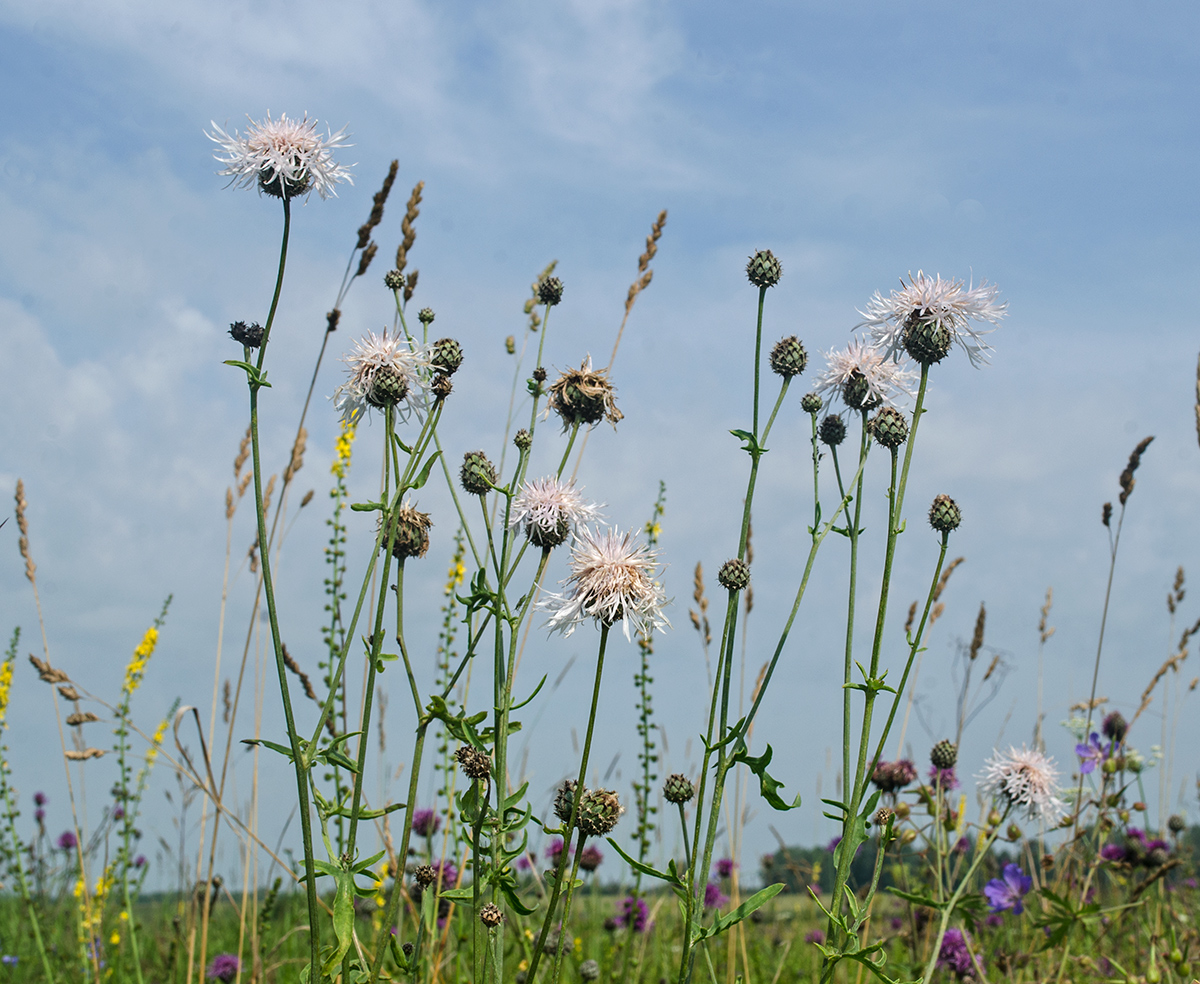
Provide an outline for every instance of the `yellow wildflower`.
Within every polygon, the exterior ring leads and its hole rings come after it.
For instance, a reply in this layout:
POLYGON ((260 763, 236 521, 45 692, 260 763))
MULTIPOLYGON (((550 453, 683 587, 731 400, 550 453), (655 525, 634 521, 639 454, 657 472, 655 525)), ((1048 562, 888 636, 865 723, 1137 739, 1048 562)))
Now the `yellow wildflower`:
POLYGON ((110 940, 110 944, 114 946, 119 945, 120 941, 120 934, 115 930, 111 935, 110 940))
POLYGON ((141 642, 136 648, 130 661, 126 668, 124 687, 125 693, 130 694, 140 685, 146 666, 156 647, 158 636, 158 629, 152 625, 146 632, 141 642))
POLYGON ((128 921, 129 915, 127 911, 120 911, 119 917, 121 921, 128 921))
POLYGON ((645 531, 648 537, 653 538, 657 538, 661 533, 661 525, 656 522, 647 522, 645 525, 645 531))
POLYGON ((73 894, 76 899, 82 898, 86 887, 83 879, 77 879, 74 887, 73 894))
POLYGON ((523 959, 520 963, 518 969, 523 972, 528 970, 528 960, 523 959))
POLYGON ((0 666, 0 726, 3 726, 9 699, 13 673, 13 662, 11 658, 5 660, 0 666))
POLYGON ((339 479, 344 479, 351 462, 352 446, 356 436, 356 426, 352 423, 344 423, 342 431, 335 444, 335 459, 331 467, 331 473, 339 479))

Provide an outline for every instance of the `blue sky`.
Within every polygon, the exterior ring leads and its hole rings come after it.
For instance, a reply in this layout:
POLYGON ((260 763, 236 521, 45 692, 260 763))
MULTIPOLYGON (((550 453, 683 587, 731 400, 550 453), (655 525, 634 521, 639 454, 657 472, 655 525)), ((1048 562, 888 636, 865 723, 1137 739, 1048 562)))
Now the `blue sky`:
MULTIPOLYGON (((416 179, 427 183, 411 265, 422 270, 418 297, 468 352, 444 439, 451 453, 500 443, 494 420, 513 377, 502 339, 520 330, 529 281, 554 257, 568 289, 546 345, 552 367, 607 355, 648 225, 662 207, 670 211, 651 287, 638 302, 614 370, 625 421, 593 434, 580 480, 621 527, 643 522, 661 478, 669 488, 662 542, 675 631, 660 642, 657 710, 676 769, 702 715, 692 685, 705 671, 686 613, 696 561, 711 574, 734 549, 745 460, 727 430, 747 423, 754 294, 741 271, 754 248, 771 247, 786 269, 767 306, 767 339, 798 333, 813 356, 845 343, 868 297, 915 270, 996 281, 1011 306, 990 367, 976 372, 959 356, 937 368, 918 452, 893 604, 892 644, 937 552, 920 516, 934 493, 954 494, 966 517, 950 548, 968 559, 954 576, 918 688, 926 727, 909 726, 916 757, 953 726, 950 658, 986 601, 989 641, 1011 668, 997 696, 968 731, 962 760, 975 772, 995 741, 1024 741, 1034 721, 1038 606, 1053 584, 1057 633, 1045 651, 1051 751, 1067 763, 1071 742, 1056 724, 1089 687, 1108 557, 1099 514, 1134 443, 1153 433, 1127 519, 1099 690, 1127 713, 1168 651, 1167 591, 1177 565, 1190 566, 1200 530, 1193 504, 1200 484, 1195 428, 1197 10, 1177 2, 1131 11, 1115 3, 688 4, 659 2, 178 5, 0 3, 0 73, 8 98, 0 143, 0 334, 4 435, 0 488, 24 478, 52 656, 95 692, 115 694, 126 658, 168 591, 176 601, 137 708, 149 723, 176 697, 208 708, 224 552, 222 501, 245 418, 245 395, 224 330, 232 319, 260 317, 269 295, 279 226, 277 203, 224 187, 202 130, 280 111, 350 128, 355 185, 298 209, 264 425, 265 452, 282 467, 327 310, 358 226, 392 157, 401 162, 374 269, 350 294, 337 345, 388 322, 390 299, 379 282, 398 240, 403 198, 416 179)), ((813 791, 835 737, 844 546, 830 542, 754 738, 775 746, 780 778, 807 798, 799 814, 753 819, 743 863, 774 844, 768 821, 792 842, 830 836, 813 791)), ((796 405, 780 422, 757 497, 756 606, 747 636, 749 677, 772 645, 794 585, 809 507, 804 421, 796 405)), ((288 644, 312 666, 319 650, 324 498, 336 425, 331 407, 319 399, 298 487, 319 493, 288 535, 281 586, 288 644)), ((573 663, 531 739, 532 788, 541 796, 570 767, 569 736, 588 685, 589 632, 564 642, 533 633, 530 680, 573 663)), ((61 776, 44 686, 22 669, 8 739, 22 790, 44 782, 62 810, 61 776)), ((631 648, 614 666, 601 711, 611 781, 627 792, 635 757, 631 648)), ((436 532, 425 577, 409 587, 435 612, 453 526, 443 494, 429 491, 436 532)), ((10 560, 0 567, 7 615, 34 643, 37 622, 10 526, 10 560)), ((397 686, 389 711, 390 769, 406 761, 404 694, 397 686)), ((234 583, 226 640, 245 632, 247 575, 234 583)), ((369 489, 378 434, 365 429, 355 476, 369 489)), ((1171 803, 1192 792, 1194 763, 1183 756, 1174 768, 1171 803)), ((1147 712, 1135 737, 1144 750, 1161 740, 1161 717, 1147 712)), ((148 826, 168 828, 171 816, 155 791, 148 826)), ((1195 748, 1200 732, 1184 713, 1176 743, 1195 748)), ((234 531, 235 554, 253 539, 246 509, 234 531)), ((340 368, 327 360, 317 393, 331 394, 340 368)), ((432 617, 412 630, 431 645, 432 617)), ((1185 600, 1176 632, 1197 615, 1185 600)))

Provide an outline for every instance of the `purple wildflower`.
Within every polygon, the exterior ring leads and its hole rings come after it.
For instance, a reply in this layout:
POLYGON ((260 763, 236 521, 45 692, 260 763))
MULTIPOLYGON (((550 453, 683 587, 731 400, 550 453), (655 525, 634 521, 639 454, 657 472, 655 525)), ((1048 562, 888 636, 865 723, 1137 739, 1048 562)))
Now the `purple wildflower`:
POLYGON ((959 783, 953 766, 945 769, 939 769, 935 766, 932 766, 929 773, 929 779, 931 784, 938 785, 939 783, 943 792, 948 792, 959 788, 959 783))
POLYGON ((114 821, 122 820, 125 816, 125 812, 122 807, 118 806, 113 810, 112 817, 114 821))
POLYGON ((1023 897, 1032 887, 1032 878, 1024 873, 1017 864, 1007 863, 1002 870, 1002 877, 988 882, 982 891, 988 900, 991 913, 1010 911, 1015 915, 1023 913, 1023 897))
POLYGON ((956 853, 965 854, 971 850, 971 841, 965 836, 961 836, 954 846, 953 849, 956 853))
POLYGON ((442 888, 453 887, 457 886, 459 876, 459 872, 457 867, 453 861, 445 860, 435 861, 433 865, 436 874, 440 877, 440 884, 442 888))
POLYGON ((893 931, 900 931, 904 925, 904 920, 898 916, 893 916, 890 921, 890 926, 893 931))
POLYGON ((1124 862, 1127 858, 1127 852, 1124 847, 1115 843, 1108 843, 1103 846, 1100 853, 1103 860, 1110 862, 1124 862))
POLYGON ((719 909, 729 901, 729 897, 722 893, 720 884, 717 882, 709 882, 706 886, 704 896, 704 900, 703 904, 705 909, 719 909))
POLYGON ((986 925, 992 928, 997 928, 1003 925, 1003 917, 996 913, 988 914, 985 921, 986 925))
POLYGON ((45 817, 45 810, 40 808, 35 810, 34 816, 35 820, 39 825, 43 824, 45 817))
POLYGON ((615 920, 617 924, 627 926, 632 932, 641 933, 645 931, 648 920, 648 909, 645 901, 641 898, 630 896, 622 901, 615 920))
POLYGON ((5 955, 0 958, 0 964, 8 966, 15 966, 19 961, 19 957, 15 955, 5 955))
POLYGON ((35 793, 33 798, 35 806, 40 807, 45 806, 48 801, 46 795, 41 791, 35 793))
POLYGON ((432 837, 440 828, 442 818, 432 809, 420 809, 415 811, 412 827, 412 832, 421 837, 432 837))
POLYGON ((533 866, 528 855, 529 854, 523 854, 516 859, 516 866, 519 871, 528 871, 533 866))
POLYGON ((946 930, 939 953, 938 966, 949 968, 961 977, 973 974, 975 967, 968 940, 963 931, 957 928, 951 927, 946 930))
POLYGON ((70 851, 76 848, 78 842, 73 831, 68 830, 63 832, 57 840, 57 846, 64 851, 70 851))
POLYGON ((805 937, 805 942, 808 943, 823 944, 825 941, 825 934, 821 929, 817 928, 808 932, 805 937))
POLYGON ((1124 739, 1128 729, 1128 724, 1119 711, 1112 711, 1105 717, 1101 729, 1104 735, 1119 745, 1124 739))
POLYGON ((603 861, 603 854, 598 848, 592 845, 587 845, 579 856, 579 863, 581 868, 585 871, 590 872, 594 872, 603 861))
POLYGON ((560 837, 555 837, 548 845, 545 852, 546 857, 551 863, 556 865, 559 861, 564 848, 564 840, 560 837))
POLYGON ((240 961, 237 955, 230 953, 222 953, 215 956, 207 969, 206 976, 208 980, 220 981, 224 984, 230 984, 237 975, 240 969, 240 961))
POLYGON ((133 867, 138 868, 144 867, 147 863, 147 858, 143 855, 138 855, 133 862, 133 867))
POLYGON ((1080 760, 1080 772, 1085 775, 1091 773, 1104 762, 1111 750, 1111 744, 1102 745, 1098 733, 1092 731, 1087 742, 1076 745, 1075 751, 1080 760))
POLYGON ((735 862, 730 858, 720 858, 715 865, 715 871, 718 877, 723 878, 729 878, 736 866, 735 862))

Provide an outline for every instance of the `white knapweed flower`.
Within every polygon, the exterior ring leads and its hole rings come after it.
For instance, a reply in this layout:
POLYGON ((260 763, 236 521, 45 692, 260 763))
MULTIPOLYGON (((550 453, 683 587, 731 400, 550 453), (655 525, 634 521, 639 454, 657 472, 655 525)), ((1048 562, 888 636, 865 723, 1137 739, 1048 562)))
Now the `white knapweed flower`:
POLYGON ((882 348, 867 344, 856 338, 843 350, 836 350, 826 353, 827 367, 815 380, 815 391, 829 402, 834 395, 842 396, 853 409, 868 408, 880 405, 896 405, 901 395, 913 396, 912 386, 918 377, 915 372, 888 358, 882 348), (859 387, 866 386, 862 392, 847 392, 847 386, 852 383, 859 387))
POLYGON ((360 419, 369 407, 395 406, 402 419, 414 407, 420 409, 425 407, 427 382, 418 370, 428 366, 426 355, 421 348, 398 335, 391 335, 386 328, 380 336, 369 331, 365 339, 356 341, 354 351, 342 360, 348 365, 348 379, 335 390, 334 401, 345 422, 352 423, 360 419))
POLYGON ((586 503, 573 483, 561 481, 553 476, 525 482, 513 502, 509 526, 523 527, 526 535, 535 547, 552 548, 564 542, 573 529, 582 524, 595 520, 598 515, 598 507, 593 503, 586 503))
POLYGON ((655 578, 659 571, 656 554, 644 544, 637 541, 631 532, 622 533, 615 528, 596 532, 585 526, 576 532, 571 552, 570 575, 563 583, 567 588, 564 593, 549 595, 538 607, 550 613, 547 625, 568 637, 583 620, 593 618, 607 627, 622 619, 625 638, 631 639, 630 628, 646 635, 670 624, 661 611, 667 602, 663 588, 655 578))
POLYGON ((317 120, 291 120, 283 113, 277 121, 268 115, 263 122, 250 119, 246 134, 228 133, 213 121, 213 132, 205 134, 221 148, 214 156, 226 167, 218 173, 231 176, 231 183, 241 187, 250 187, 257 183, 260 190, 276 197, 295 198, 315 190, 323 199, 335 194, 334 185, 340 182, 353 183, 348 168, 335 162, 332 151, 348 146, 344 129, 321 136, 316 129, 317 120))
POLYGON ((895 359, 905 347, 904 336, 906 329, 917 322, 944 327, 967 354, 972 364, 977 367, 986 360, 988 347, 981 336, 991 331, 971 327, 971 321, 984 321, 996 324, 1006 314, 1008 303, 997 301, 998 287, 985 281, 977 286, 958 280, 944 280, 938 276, 930 278, 920 270, 915 278, 909 274, 909 281, 885 298, 877 290, 864 311, 860 311, 865 320, 857 327, 868 327, 875 342, 885 350, 885 355, 895 359))
POLYGON ((1051 824, 1056 823, 1065 813, 1066 807, 1058 797, 1057 772, 1053 760, 1037 750, 1023 747, 1019 750, 1012 746, 1007 753, 996 752, 986 762, 980 788, 987 794, 998 797, 1012 806, 1023 808, 1030 820, 1044 820, 1051 824))

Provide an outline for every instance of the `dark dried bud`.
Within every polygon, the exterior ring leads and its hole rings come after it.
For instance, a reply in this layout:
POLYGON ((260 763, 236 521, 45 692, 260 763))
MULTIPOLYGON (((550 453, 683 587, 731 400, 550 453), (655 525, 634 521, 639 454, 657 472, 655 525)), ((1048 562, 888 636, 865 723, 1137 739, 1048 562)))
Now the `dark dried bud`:
POLYGON ((823 400, 816 392, 811 392, 804 395, 801 400, 801 408, 803 411, 814 415, 820 411, 823 405, 823 400))
POLYGON ((539 383, 544 383, 547 378, 547 372, 544 367, 538 366, 533 372, 533 379, 539 383))
POLYGON ((750 580, 750 571, 748 565, 737 557, 725 562, 719 570, 717 579, 720 585, 728 591, 740 591, 745 589, 750 580))
POLYGON ((329 333, 336 331, 340 321, 341 313, 340 309, 335 308, 327 313, 327 326, 326 331, 329 333))
POLYGON ((553 808, 556 817, 565 824, 570 822, 577 781, 572 779, 565 779, 556 792, 553 808))
POLYGON ((778 283, 782 274, 782 265, 770 250, 758 250, 750 257, 746 269, 746 273, 749 280, 755 287, 766 288, 771 287, 778 283))
POLYGON ((895 811, 887 807, 881 807, 874 815, 874 821, 881 829, 885 829, 895 816, 895 811))
POLYGON ((396 405, 407 395, 408 383, 404 373, 391 364, 385 364, 376 370, 366 395, 366 401, 377 408, 385 408, 396 405))
POLYGON ((466 452, 461 470, 461 483, 464 490, 470 494, 483 496, 490 491, 497 479, 496 469, 481 449, 480 451, 466 452))
POLYGON ((901 343, 907 352, 915 361, 923 366, 927 366, 940 362, 949 352, 953 338, 949 328, 935 320, 922 319, 920 312, 914 311, 909 316, 901 333, 901 343))
POLYGON ((1102 524, 1108 528, 1110 525, 1112 514, 1112 506, 1111 502, 1104 502, 1102 509, 1102 524))
POLYGON ((875 440, 882 446, 890 450, 896 450, 907 438, 909 430, 908 423, 904 415, 894 408, 885 406, 881 408, 871 420, 869 426, 870 431, 875 440))
POLYGON ((485 752, 468 745, 464 745, 459 747, 455 753, 455 757, 466 777, 475 780, 485 780, 489 778, 491 769, 491 760, 489 755, 485 752))
POLYGON ((492 903, 488 903, 482 907, 479 912, 480 921, 489 929, 493 929, 499 926, 503 920, 503 912, 499 907, 492 903))
POLYGON ((257 348, 261 346, 264 333, 263 327, 255 321, 249 325, 242 321, 237 321, 230 325, 229 334, 236 341, 249 348, 257 348))
POLYGON ((1112 711, 1103 719, 1102 730, 1104 736, 1119 744, 1123 741, 1127 733, 1128 725, 1122 714, 1118 711, 1112 711))
POLYGON ((447 398, 452 391, 453 387, 452 381, 450 377, 444 373, 438 373, 435 377, 431 384, 431 391, 437 400, 443 400, 447 398))
POLYGON ((521 452, 527 452, 530 448, 532 444, 532 437, 527 429, 521 427, 514 436, 514 444, 521 452))
POLYGON ((846 434, 846 426, 841 417, 835 414, 830 414, 823 419, 818 429, 818 435, 821 442, 831 447, 836 447, 844 441, 846 434))
POLYGON ((1167 825, 1169 830, 1175 834, 1181 833, 1186 829, 1187 825, 1185 818, 1178 814, 1174 814, 1169 817, 1167 825))
POLYGON ((389 289, 396 291, 402 290, 405 288, 407 281, 405 274, 398 270, 394 269, 387 272, 383 278, 385 286, 389 289))
POLYGON ((681 774, 673 774, 668 776, 664 784, 663 791, 664 798, 671 804, 681 804, 689 802, 695 796, 695 789, 691 781, 685 776, 681 774))
POLYGON ((419 887, 424 888, 432 884, 436 879, 436 872, 432 865, 427 864, 423 864, 416 867, 414 873, 415 881, 419 887))
POLYGON ((440 370, 448 375, 453 375, 463 363, 463 354, 460 344, 453 338, 441 338, 434 343, 429 363, 436 369, 440 370))
MULTIPOLYGON (((421 512, 409 505, 405 504, 400 506, 394 515, 393 528, 390 532, 392 540, 392 554, 398 561, 413 557, 424 557, 429 545, 429 530, 432 524, 428 514, 421 512)), ((383 545, 386 550, 388 537, 384 536, 383 545)))
POLYGON ((400 947, 406 957, 410 957, 415 949, 415 945, 411 942, 406 942, 400 947))
POLYGON ((943 770, 953 768, 957 761, 957 746, 949 740, 945 739, 935 744, 930 753, 930 762, 936 769, 943 770))
POLYGON ((769 361, 772 371, 786 379, 800 374, 805 370, 808 359, 806 349, 798 337, 793 335, 777 342, 770 355, 769 361))
POLYGON ((947 495, 941 494, 934 499, 929 512, 929 521, 932 528, 939 533, 948 533, 956 529, 961 524, 961 511, 953 499, 947 495))
POLYGON ((542 304, 552 306, 559 304, 562 298, 564 288, 561 279, 551 276, 540 280, 537 286, 538 301, 542 304))
POLYGON ((418 313, 418 319, 422 324, 427 325, 432 324, 435 319, 435 313, 431 307, 422 307, 418 313))
POLYGON ((580 801, 579 812, 576 826, 584 836, 605 836, 613 830, 624 810, 615 791, 600 789, 585 791, 580 801))

